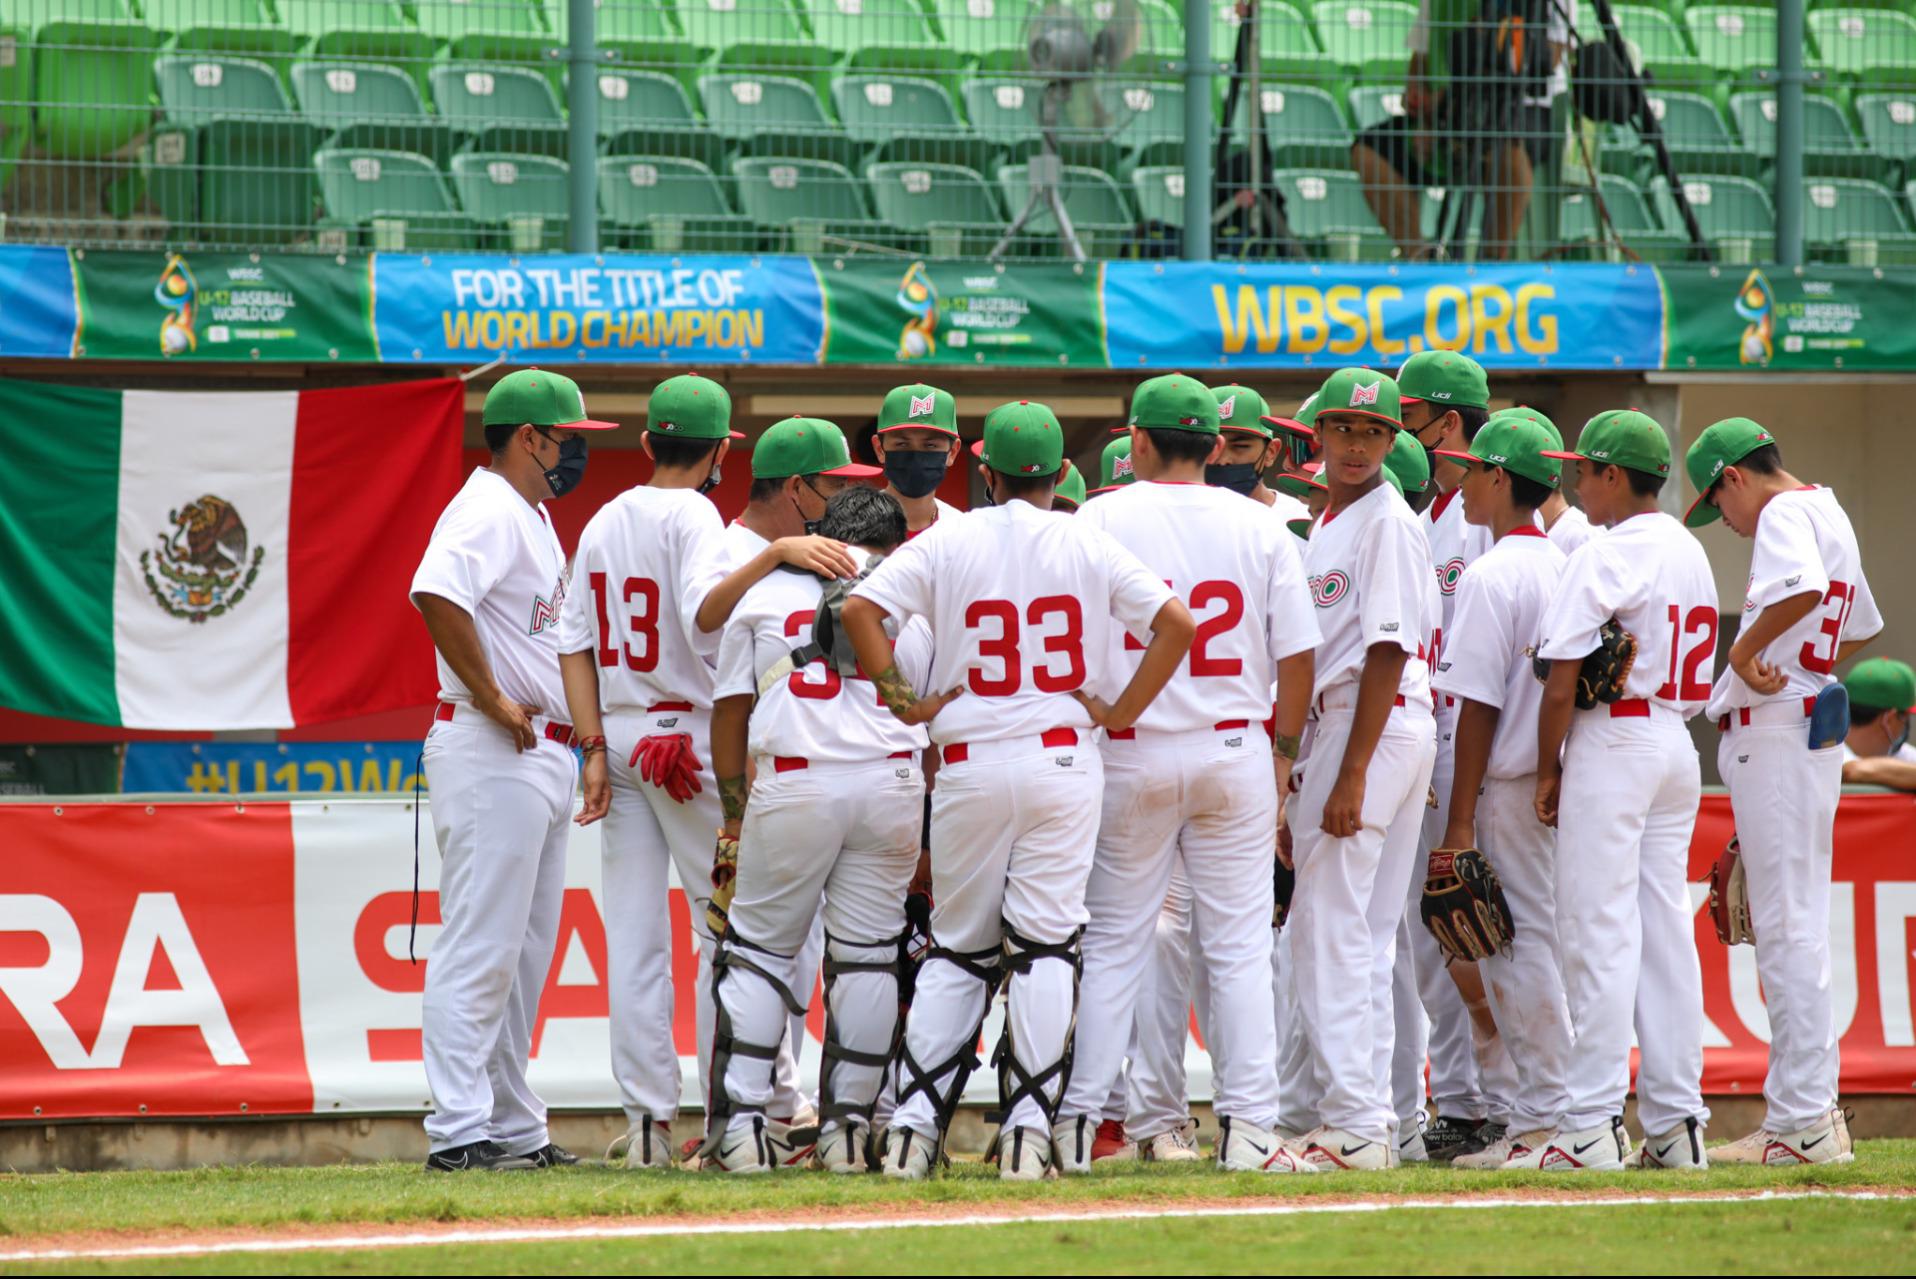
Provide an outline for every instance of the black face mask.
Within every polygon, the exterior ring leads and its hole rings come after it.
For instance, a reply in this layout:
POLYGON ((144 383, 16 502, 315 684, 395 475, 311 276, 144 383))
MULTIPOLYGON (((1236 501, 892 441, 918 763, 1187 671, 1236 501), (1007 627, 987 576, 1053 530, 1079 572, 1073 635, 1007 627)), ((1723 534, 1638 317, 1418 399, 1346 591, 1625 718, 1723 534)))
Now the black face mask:
POLYGON ((701 495, 708 495, 718 487, 722 481, 722 474, 720 465, 715 462, 707 476, 697 487, 697 492, 701 495))
MULTIPOLYGON (((542 472, 554 499, 562 498, 575 489, 582 479, 587 467, 588 447, 584 439, 575 438, 558 442, 559 454, 555 466, 542 472)), ((542 430, 541 434, 549 440, 553 438, 542 430)))
POLYGON ((933 493, 945 477, 949 462, 948 451, 915 451, 889 450, 884 454, 883 467, 887 481, 903 496, 920 499, 933 493))
MULTIPOLYGON (((822 526, 822 519, 809 519, 804 517, 802 507, 794 498, 793 502, 794 508, 800 516, 805 535, 810 536, 818 535, 822 526)), ((800 476, 800 483, 823 501, 827 499, 806 479, 800 476)))
POLYGON ((1247 463, 1210 464, 1205 467, 1205 481, 1208 486, 1221 487, 1248 497, 1260 483, 1261 473, 1257 463, 1247 463))

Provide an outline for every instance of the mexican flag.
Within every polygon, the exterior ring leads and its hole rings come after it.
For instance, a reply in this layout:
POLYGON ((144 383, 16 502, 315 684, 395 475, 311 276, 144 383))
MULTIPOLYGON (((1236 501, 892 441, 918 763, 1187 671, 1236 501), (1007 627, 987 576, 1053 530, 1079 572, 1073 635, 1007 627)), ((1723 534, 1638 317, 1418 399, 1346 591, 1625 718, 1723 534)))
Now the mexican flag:
POLYGON ((430 641, 408 598, 409 581, 439 513, 459 484, 463 405, 462 384, 449 379, 370 387, 296 392, 116 391, 0 379, 0 706, 46 716, 146 729, 225 730, 282 728, 423 704, 436 690, 430 641))

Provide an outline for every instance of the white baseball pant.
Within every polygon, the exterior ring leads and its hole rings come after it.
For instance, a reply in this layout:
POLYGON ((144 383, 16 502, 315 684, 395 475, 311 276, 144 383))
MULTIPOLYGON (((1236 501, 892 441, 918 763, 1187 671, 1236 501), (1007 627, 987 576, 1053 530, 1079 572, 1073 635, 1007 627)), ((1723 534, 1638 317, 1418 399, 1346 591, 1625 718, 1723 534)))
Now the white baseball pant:
POLYGON ((1703 1003, 1687 877, 1687 859, 1701 788, 1698 756, 1680 714, 1653 703, 1626 702, 1615 704, 1648 715, 1614 714, 1615 706, 1577 712, 1566 748, 1558 824, 1557 921, 1573 1048, 1566 1080, 1570 1106, 1561 1126, 1568 1131, 1597 1127, 1622 1114, 1629 1085, 1633 1026, 1641 1052, 1637 1083, 1639 1121, 1645 1133, 1662 1133, 1692 1117, 1708 1120, 1701 1094, 1703 1003))
POLYGON ((1278 1048, 1279 1106, 1278 1127, 1296 1135, 1308 1132, 1320 1125, 1322 1091, 1318 1083, 1311 1048, 1297 1000, 1295 963, 1292 948, 1293 929, 1288 925, 1274 934, 1273 957, 1273 999, 1278 1048))
MULTIPOLYGON (((942 952, 974 957, 980 970, 1003 971, 1007 925, 1028 942, 1052 947, 1074 942, 1086 922, 1085 891, 1093 857, 1104 777, 1102 760, 1087 730, 1058 729, 1046 734, 945 747, 932 798, 933 949, 921 968, 906 1027, 905 1050, 928 1076, 922 1088, 903 1061, 897 1076, 899 1100, 890 1123, 934 1139, 941 1136, 941 1108, 952 1095, 957 1066, 944 1064, 971 1051, 984 1016, 986 984, 942 952)), ((1012 1054, 1027 1072, 1038 1075, 1062 1060, 1072 1038, 1078 995, 1073 964, 1046 955, 1007 977, 1007 1026, 1012 1054)), ((1050 1130, 1050 1121, 1036 1097, 1026 1095, 1012 1104, 1003 1126, 1050 1130)), ((1059 1096, 1055 1075, 1041 1088, 1048 1103, 1059 1096)))
POLYGON ((1811 752, 1800 701, 1752 708, 1750 726, 1733 721, 1718 746, 1719 770, 1729 788, 1751 906, 1757 963, 1770 1026, 1769 1066, 1764 1088, 1768 1112, 1763 1127, 1779 1134, 1799 1131, 1821 1120, 1836 1103, 1839 1060, 1832 1006, 1829 920, 1835 812, 1841 789, 1842 752, 1837 746, 1811 752))
POLYGON ((442 861, 439 892, 442 926, 427 963, 422 1014, 423 1059, 435 1110, 424 1122, 433 1152, 491 1139, 515 1154, 531 1153, 547 1144, 546 1107, 525 1078, 539 1000, 554 956, 564 887, 565 857, 576 790, 577 767, 571 750, 543 736, 546 720, 536 720, 537 746, 521 754, 505 731, 463 707, 452 720, 433 723, 423 750, 434 832, 442 861))
POLYGON ((1191 887, 1179 861, 1155 925, 1151 955, 1144 973, 1125 1074, 1123 1107, 1127 1135, 1141 1142, 1181 1127, 1190 1120, 1186 1055, 1193 1010, 1205 1045, 1210 1043, 1209 993, 1204 964, 1193 964, 1193 949, 1202 950, 1202 940, 1194 936, 1191 887))
POLYGON ((1292 810, 1297 887, 1287 931, 1291 931, 1299 1007, 1309 1035, 1321 1094, 1320 1120, 1370 1141, 1388 1141, 1397 1121, 1390 1087, 1393 1044, 1392 973, 1435 755, 1434 727, 1429 704, 1413 702, 1392 710, 1369 764, 1362 807, 1363 828, 1354 837, 1332 838, 1319 825, 1350 735, 1354 690, 1336 707, 1321 709, 1311 759, 1292 810))

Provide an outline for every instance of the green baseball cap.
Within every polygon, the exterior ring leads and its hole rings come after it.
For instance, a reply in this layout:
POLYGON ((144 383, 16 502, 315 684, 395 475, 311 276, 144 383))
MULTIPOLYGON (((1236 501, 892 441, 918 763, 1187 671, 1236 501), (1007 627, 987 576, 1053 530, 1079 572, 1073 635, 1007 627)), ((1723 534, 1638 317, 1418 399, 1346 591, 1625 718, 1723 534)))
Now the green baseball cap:
POLYGON ((746 436, 730 429, 731 399, 723 385, 697 374, 684 374, 667 379, 654 388, 648 403, 646 430, 677 438, 717 440, 722 439, 743 440, 746 436))
POLYGON ((1353 413, 1383 421, 1398 430, 1402 430, 1400 395, 1397 383, 1388 375, 1370 369, 1353 367, 1337 370, 1325 381, 1316 398, 1315 413, 1311 426, 1315 427, 1317 418, 1327 413, 1353 413))
POLYGON ((1488 408, 1489 395, 1485 371, 1476 361, 1457 352, 1442 350, 1425 350, 1411 356, 1400 369, 1396 377, 1401 402, 1429 401, 1445 408, 1460 406, 1488 408))
POLYGON ((844 433, 837 425, 821 419, 795 416, 772 424, 758 439, 752 453, 752 474, 754 479, 772 479, 819 474, 870 479, 883 473, 881 468, 853 463, 844 433))
POLYGON ((1259 392, 1243 386, 1234 384, 1211 388, 1216 399, 1221 430, 1256 434, 1269 439, 1273 433, 1267 419, 1268 405, 1259 392))
POLYGON ((1550 450, 1543 455, 1561 460, 1590 461, 1623 467, 1654 475, 1668 476, 1670 467, 1670 450, 1668 440, 1661 425, 1642 411, 1627 409, 1602 412, 1585 424, 1574 451, 1550 450))
POLYGON ((1551 439, 1551 448, 1561 450, 1563 445, 1561 432, 1550 418, 1531 406, 1514 406, 1492 413, 1489 420, 1495 420, 1500 417, 1511 416, 1532 422, 1541 427, 1551 439))
POLYGON ((1887 657, 1877 657, 1860 662, 1852 668, 1842 681, 1853 705, 1879 709, 1894 709, 1906 712, 1916 711, 1916 672, 1909 664, 1887 657))
POLYGON ((1315 493, 1328 492, 1328 486, 1319 478, 1322 463, 1310 463, 1303 471, 1283 473, 1274 480, 1276 490, 1305 501, 1315 493))
POLYGON ((1130 426, 1148 429, 1172 429, 1214 435, 1219 432, 1219 402, 1212 392, 1199 381, 1180 372, 1144 380, 1134 391, 1128 422, 1130 426))
POLYGON ((1288 529, 1299 538, 1308 541, 1314 521, 1308 518, 1296 518, 1286 522, 1288 529))
POLYGON ((1068 458, 1064 463, 1063 474, 1054 491, 1054 510, 1060 502, 1070 509, 1075 509, 1087 499, 1086 484, 1083 474, 1068 458))
POLYGON ((1749 418, 1735 417, 1716 422, 1706 429, 1686 452, 1686 471, 1698 495, 1686 513, 1683 523, 1692 528, 1704 527, 1720 518, 1721 512, 1715 505, 1706 500, 1725 468, 1737 464, 1756 450, 1775 443, 1774 437, 1768 430, 1749 418))
POLYGON ((1055 414, 1042 403, 1023 400, 1000 405, 987 414, 984 424, 984 438, 972 446, 972 453, 996 472, 1015 476, 1040 476, 1058 474, 1063 464, 1063 433, 1055 414))
POLYGON ((616 428, 617 423, 586 418, 581 391, 575 381, 565 375, 536 368, 526 368, 509 373, 489 389, 482 410, 482 425, 562 427, 575 430, 604 430, 616 428))
POLYGON ((1394 483, 1402 494, 1424 493, 1428 487, 1430 478, 1429 460, 1422 445, 1410 433, 1401 431, 1393 437, 1392 446, 1384 461, 1385 476, 1394 483))
POLYGON ((1554 489, 1561 485, 1561 463, 1547 454, 1562 443, 1541 425, 1528 417, 1513 412, 1492 416, 1478 431, 1468 451, 1436 450, 1436 455, 1469 466, 1473 461, 1499 467, 1554 489))
POLYGON ((1127 486, 1135 481, 1135 474, 1131 460, 1132 440, 1127 436, 1111 440, 1103 449, 1100 465, 1100 487, 1091 491, 1092 495, 1104 493, 1127 486))
POLYGON ((877 433, 903 429, 928 429, 955 436, 959 435, 954 397, 948 392, 925 384, 911 384, 894 388, 886 394, 880 408, 877 433))

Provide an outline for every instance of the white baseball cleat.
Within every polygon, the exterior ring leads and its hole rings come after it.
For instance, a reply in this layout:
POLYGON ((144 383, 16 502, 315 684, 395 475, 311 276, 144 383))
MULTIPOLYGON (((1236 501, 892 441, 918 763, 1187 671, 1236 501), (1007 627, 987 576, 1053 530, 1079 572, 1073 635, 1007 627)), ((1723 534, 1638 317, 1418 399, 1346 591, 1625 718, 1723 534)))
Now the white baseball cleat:
POLYGON ((1613 1171, 1622 1169, 1630 1152, 1630 1142, 1619 1116, 1602 1125, 1584 1130, 1556 1130, 1520 1155, 1514 1155, 1502 1165, 1506 1169, 1520 1169, 1550 1171, 1613 1171))
POLYGON ((930 1175, 934 1162, 936 1150, 936 1139, 906 1127, 893 1126, 886 1131, 881 1169, 885 1176, 897 1179, 913 1181, 924 1180, 930 1175))
POLYGON ((1398 1166, 1389 1142, 1364 1139, 1344 1129, 1326 1126, 1307 1134, 1291 1147, 1293 1153, 1322 1172, 1350 1170, 1371 1171, 1398 1166))
POLYGON ((1397 1140, 1397 1156, 1400 1164, 1429 1162, 1429 1156, 1423 1133, 1419 1130, 1397 1140))
POLYGON ((1450 1162, 1457 1167, 1484 1170, 1499 1170, 1512 1158, 1518 1157, 1553 1135, 1553 1129, 1543 1128, 1515 1134, 1507 1133, 1482 1150, 1459 1156, 1450 1162))
POLYGON ((608 1147, 605 1157, 608 1163, 622 1160, 628 1170, 649 1170, 670 1169, 673 1165, 670 1128, 667 1122, 644 1116, 608 1147))
POLYGON ((1041 1129, 1019 1126, 1001 1129, 997 1142, 1000 1180, 1033 1181, 1045 1179, 1048 1174, 1055 1177, 1051 1135, 1041 1129))
POLYGON ((1790 1134, 1779 1134, 1762 1128, 1735 1142, 1708 1151, 1709 1157, 1714 1163, 1771 1166, 1788 1166, 1804 1164, 1839 1164, 1853 1162, 1854 1155, 1840 1111, 1833 1111, 1819 1123, 1790 1134))
POLYGON ((1219 1132, 1215 1147, 1216 1162, 1220 1169, 1237 1172, 1287 1173, 1314 1173, 1316 1168, 1288 1147, 1272 1132, 1247 1121, 1220 1116, 1218 1120, 1219 1132))
POLYGON ((1702 1125, 1693 1117, 1663 1133, 1653 1136, 1647 1134, 1641 1145, 1625 1160, 1626 1166, 1638 1169, 1707 1170, 1710 1160, 1704 1149, 1702 1125))
POLYGON ((811 1162, 813 1167, 838 1175, 860 1174, 868 1170, 866 1152, 870 1138, 870 1129, 857 1119, 847 1122, 833 1121, 825 1125, 818 1138, 811 1162))
POLYGON ((795 1123, 766 1118, 764 1130, 766 1154, 776 1168, 804 1168, 815 1151, 819 1130, 814 1126, 801 1126, 795 1123))
POLYGON ((1058 1119, 1052 1130, 1052 1138, 1058 1170, 1061 1174, 1088 1174, 1091 1170, 1098 1123, 1085 1115, 1058 1119))
POLYGON ((761 1175, 773 1172, 774 1164, 767 1137, 767 1121, 761 1116, 754 1115, 746 1122, 727 1128, 715 1144, 710 1143, 702 1153, 701 1168, 739 1175, 761 1175))
POLYGON ((1144 1160, 1162 1162, 1185 1162, 1197 1160, 1201 1157, 1197 1146, 1197 1126, 1194 1120, 1189 1120, 1175 1129, 1152 1137, 1140 1146, 1140 1155, 1144 1160))

